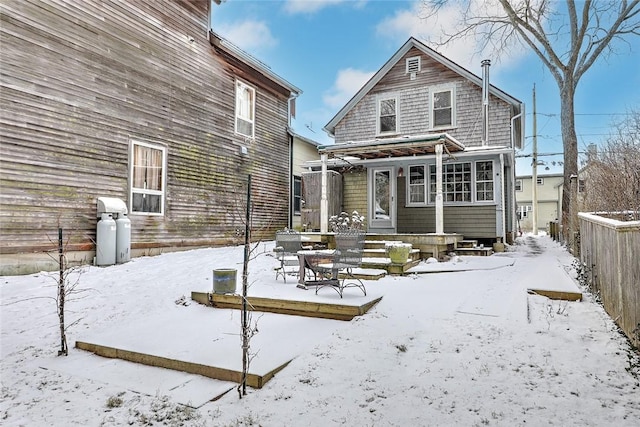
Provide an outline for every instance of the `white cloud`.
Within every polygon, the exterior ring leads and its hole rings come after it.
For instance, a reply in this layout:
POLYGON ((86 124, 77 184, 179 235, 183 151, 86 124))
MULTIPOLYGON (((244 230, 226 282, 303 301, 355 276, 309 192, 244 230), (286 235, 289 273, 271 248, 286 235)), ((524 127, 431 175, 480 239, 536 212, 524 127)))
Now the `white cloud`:
POLYGON ((491 59, 494 63, 499 62, 504 66, 509 63, 516 62, 529 52, 524 49, 508 49, 499 58, 489 49, 481 49, 481 38, 472 34, 467 37, 450 42, 443 46, 436 47, 434 42, 439 42, 447 35, 459 28, 463 9, 468 7, 473 11, 482 10, 482 15, 495 14, 499 9, 497 2, 487 2, 483 0, 471 0, 471 3, 449 2, 439 9, 437 15, 426 19, 422 1, 416 1, 411 8, 397 11, 395 15, 380 22, 376 29, 379 37, 391 38, 395 43, 402 43, 412 36, 422 41, 443 55, 473 72, 477 72, 480 68, 480 60, 487 58, 491 59))
POLYGON ((272 34, 265 21, 247 20, 246 21, 230 23, 218 26, 216 31, 234 44, 240 47, 244 50, 253 52, 258 51, 264 48, 271 48, 277 45, 278 41, 272 34))
POLYGON ((376 72, 358 70, 351 68, 339 70, 333 86, 323 97, 324 104, 333 109, 342 108, 373 75, 376 72))
POLYGON ((358 1, 350 0, 287 0, 284 8, 286 12, 293 14, 303 13, 312 14, 324 8, 343 3, 348 3, 353 5, 356 7, 362 7, 367 0, 356 0, 358 1))

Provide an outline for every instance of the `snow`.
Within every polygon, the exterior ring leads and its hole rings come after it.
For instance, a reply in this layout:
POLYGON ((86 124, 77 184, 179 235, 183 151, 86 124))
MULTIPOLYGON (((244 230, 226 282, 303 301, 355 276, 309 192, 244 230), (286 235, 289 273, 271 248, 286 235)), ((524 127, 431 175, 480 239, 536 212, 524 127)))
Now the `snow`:
POLYGON ((376 281, 366 281, 367 297, 357 288, 346 288, 343 300, 329 288, 316 292, 296 288, 296 277, 275 280, 273 242, 262 243, 250 265, 250 295, 357 305, 382 295, 382 300, 365 314, 349 322, 265 313, 252 315, 260 330, 251 340, 252 368, 259 370, 293 360, 261 389, 248 389, 248 395, 239 400, 234 383, 97 356, 73 347, 76 341, 92 340, 115 346, 126 346, 211 364, 237 366, 241 357, 238 311, 206 307, 190 300, 191 291, 208 292, 212 287, 213 268, 242 268, 243 247, 210 248, 134 259, 128 263, 109 267, 84 267, 78 278, 78 289, 85 290, 67 303, 68 335, 70 355, 58 358, 59 337, 55 309, 56 275, 45 272, 28 276, 1 277, 1 380, 0 423, 4 426, 118 426, 123 425, 260 426, 480 426, 484 425, 637 426, 640 421, 639 361, 629 344, 592 295, 578 287, 572 265, 574 258, 547 236, 522 236, 508 251, 487 257, 456 256, 446 263, 423 262, 404 277, 388 276, 376 281), (582 302, 557 301, 526 293, 529 288, 585 292, 582 302), (209 400, 231 389, 218 401, 209 400))

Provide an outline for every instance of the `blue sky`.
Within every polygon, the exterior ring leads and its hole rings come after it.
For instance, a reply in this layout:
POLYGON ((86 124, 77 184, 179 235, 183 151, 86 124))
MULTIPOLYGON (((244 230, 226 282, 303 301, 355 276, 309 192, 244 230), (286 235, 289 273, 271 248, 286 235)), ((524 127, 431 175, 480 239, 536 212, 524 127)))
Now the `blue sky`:
MULTIPOLYGON (((303 91, 297 102, 297 117, 291 122, 296 133, 324 144, 333 142, 322 129, 372 75, 412 36, 424 41, 427 36, 436 36, 440 30, 420 19, 420 0, 229 0, 212 9, 212 29, 269 66, 278 75, 303 91)), ((519 154, 530 154, 532 138, 533 86, 536 86, 538 153, 562 153, 559 115, 560 111, 558 89, 555 80, 533 53, 519 47, 498 58, 480 53, 471 39, 438 51, 477 75, 481 75, 480 60, 487 58, 492 60, 490 82, 526 104, 526 146, 519 154)), ((578 86, 575 102, 576 126, 580 150, 584 150, 589 143, 601 143, 609 133, 613 122, 623 119, 630 108, 640 108, 640 36, 615 44, 616 54, 601 58, 583 77, 578 86)), ((548 165, 537 170, 539 174, 561 172, 562 155, 539 157, 548 165)), ((531 174, 531 158, 520 158, 518 162, 516 174, 531 174)), ((450 10, 439 14, 438 25, 446 25, 456 19, 456 11, 450 10)))

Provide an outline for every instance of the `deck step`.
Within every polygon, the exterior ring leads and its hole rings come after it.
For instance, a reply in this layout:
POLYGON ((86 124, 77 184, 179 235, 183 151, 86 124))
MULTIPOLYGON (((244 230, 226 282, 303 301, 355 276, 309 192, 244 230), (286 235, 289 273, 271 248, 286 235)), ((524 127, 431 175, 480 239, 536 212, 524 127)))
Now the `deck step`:
POLYGON ((491 248, 482 248, 478 247, 474 248, 462 248, 458 247, 457 249, 456 247, 455 253, 459 255, 474 256, 489 256, 493 254, 493 249, 491 248))
MULTIPOLYGON (((363 253, 363 257, 368 258, 388 258, 385 248, 379 249, 364 249, 363 253)), ((413 260, 420 259, 420 249, 415 248, 410 251, 409 259, 413 260)))

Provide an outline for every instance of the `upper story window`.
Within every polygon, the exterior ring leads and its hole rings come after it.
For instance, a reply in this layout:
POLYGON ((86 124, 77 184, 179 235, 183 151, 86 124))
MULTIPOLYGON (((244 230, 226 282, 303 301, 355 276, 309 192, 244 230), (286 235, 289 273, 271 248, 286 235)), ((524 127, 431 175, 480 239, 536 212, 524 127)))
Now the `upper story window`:
POLYGON ((397 111, 398 101, 396 96, 378 98, 377 134, 392 134, 397 132, 397 121, 398 123, 397 111))
POLYGON ((521 192, 522 191, 523 191, 522 183, 522 179, 516 179, 515 182, 515 191, 521 192))
POLYGON ((539 177, 537 177, 537 185, 544 185, 544 179, 539 177))
POLYGON ((130 190, 131 212, 152 215, 164 215, 165 183, 166 149, 164 146, 133 141, 131 147, 131 165, 130 180, 131 186, 130 190))
POLYGON ((455 127, 455 92, 453 87, 442 89, 435 89, 431 91, 431 122, 431 129, 455 127))
POLYGON ((240 81, 236 81, 236 101, 235 124, 235 129, 236 133, 252 138, 254 137, 255 119, 255 89, 240 81))
POLYGON ((426 199, 426 165, 419 165, 417 166, 409 166, 409 173, 408 181, 409 192, 408 201, 410 204, 417 203, 425 203, 426 199))

